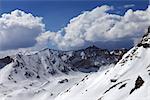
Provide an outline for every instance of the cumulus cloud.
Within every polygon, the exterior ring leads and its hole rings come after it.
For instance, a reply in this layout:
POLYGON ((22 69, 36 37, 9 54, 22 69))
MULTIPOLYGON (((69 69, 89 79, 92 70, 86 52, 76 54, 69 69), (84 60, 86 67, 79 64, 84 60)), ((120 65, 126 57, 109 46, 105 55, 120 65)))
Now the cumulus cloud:
POLYGON ((51 47, 64 50, 77 49, 93 44, 95 44, 101 47, 106 48, 126 47, 135 43, 139 40, 137 39, 142 36, 145 30, 150 24, 150 7, 149 7, 145 10, 140 10, 134 11, 130 9, 122 16, 116 14, 112 14, 109 12, 115 8, 109 6, 103 5, 105 6, 98 7, 90 11, 86 11, 81 14, 75 18, 71 19, 67 26, 57 32, 45 31, 45 27, 43 23, 42 22, 42 18, 40 17, 33 16, 33 15, 29 13, 25 13, 24 11, 16 10, 8 14, 5 14, 1 15, 0 20, 0 50, 4 50, 22 48, 31 47, 35 45, 42 47, 49 45, 51 47))
POLYGON ((36 17, 29 13, 26 13, 20 10, 15 10, 8 14, 5 14, 1 15, 0 20, 0 50, 4 50, 13 49, 21 48, 30 47, 36 44, 36 37, 42 33, 43 31, 44 33, 44 24, 42 22, 42 18, 40 17, 36 17))
POLYGON ((90 44, 96 44, 102 46, 102 42, 104 46, 112 46, 112 43, 117 44, 114 46, 118 46, 125 45, 122 43, 128 43, 129 40, 131 45, 134 41, 138 39, 143 34, 145 30, 150 24, 150 7, 149 7, 144 11, 140 10, 134 11, 130 9, 122 16, 114 14, 109 13, 110 10, 113 10, 113 8, 105 5, 105 6, 98 7, 94 9, 91 11, 87 11, 74 18, 70 20, 69 24, 60 31, 56 32, 52 32, 48 31, 49 32, 44 33, 36 39, 41 43, 48 43, 55 46, 60 49, 66 50, 70 49, 74 49, 90 44), (64 32, 64 35, 60 34, 64 32))

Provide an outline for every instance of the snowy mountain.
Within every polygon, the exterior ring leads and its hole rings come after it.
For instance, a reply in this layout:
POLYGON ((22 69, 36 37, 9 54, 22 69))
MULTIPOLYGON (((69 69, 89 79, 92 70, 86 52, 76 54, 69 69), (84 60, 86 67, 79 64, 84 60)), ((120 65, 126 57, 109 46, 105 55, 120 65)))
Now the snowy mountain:
POLYGON ((73 51, 61 51, 49 49, 45 49, 40 51, 34 52, 23 53, 19 53, 15 55, 10 55, 6 57, 0 59, 0 100, 21 100, 19 99, 26 100, 48 100, 52 99, 52 100, 63 91, 68 88, 70 88, 84 77, 87 75, 91 74, 93 74, 88 72, 95 72, 99 70, 105 69, 109 67, 114 65, 122 56, 127 50, 125 49, 116 50, 112 51, 111 52, 105 49, 101 49, 95 46, 91 46, 89 47, 81 50, 73 51), (43 97, 43 93, 44 95, 46 97, 43 97))
POLYGON ((76 51, 60 51, 49 49, 45 49, 41 51, 39 51, 35 53, 21 54, 21 53, 14 56, 8 56, 4 58, 0 59, 0 63, 1 67, 0 68, 2 68, 8 64, 11 63, 12 66, 11 71, 10 77, 15 75, 16 76, 20 76, 20 79, 29 78, 29 79, 36 78, 40 79, 40 77, 48 77, 52 75, 65 74, 67 74, 72 71, 91 72, 99 71, 97 70, 102 66, 106 65, 115 64, 122 56, 127 50, 126 49, 114 50, 114 51, 110 53, 109 51, 105 49, 101 49, 94 46, 92 46, 85 49, 80 50, 76 51))
POLYGON ((85 77, 78 83, 71 88, 61 93, 55 100, 150 100, 150 52, 150 26, 148 30, 148 31, 143 37, 140 43, 127 52, 123 57, 115 66, 105 70, 105 71, 92 74, 85 77))

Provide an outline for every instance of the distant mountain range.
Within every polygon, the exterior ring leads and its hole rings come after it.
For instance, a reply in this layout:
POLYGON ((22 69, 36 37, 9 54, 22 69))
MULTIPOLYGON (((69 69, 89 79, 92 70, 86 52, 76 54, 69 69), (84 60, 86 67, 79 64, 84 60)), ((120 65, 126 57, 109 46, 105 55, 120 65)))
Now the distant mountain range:
POLYGON ((22 68, 23 71, 24 69, 24 74, 28 68, 29 72, 37 76, 38 76, 38 72, 35 72, 31 71, 31 70, 34 65, 34 69, 32 70, 43 69, 43 74, 50 74, 54 75, 57 73, 63 73, 68 74, 72 69, 72 71, 91 72, 96 72, 102 66, 113 64, 116 64, 121 58, 123 54, 127 52, 127 49, 120 49, 112 51, 111 52, 106 49, 101 49, 93 45, 87 48, 79 50, 73 51, 63 51, 48 49, 48 48, 37 52, 35 53, 22 54, 20 53, 12 56, 8 56, 0 59, 0 68, 2 68, 8 64, 11 63, 13 63, 13 67, 17 69, 13 69, 17 72, 18 68, 22 68))

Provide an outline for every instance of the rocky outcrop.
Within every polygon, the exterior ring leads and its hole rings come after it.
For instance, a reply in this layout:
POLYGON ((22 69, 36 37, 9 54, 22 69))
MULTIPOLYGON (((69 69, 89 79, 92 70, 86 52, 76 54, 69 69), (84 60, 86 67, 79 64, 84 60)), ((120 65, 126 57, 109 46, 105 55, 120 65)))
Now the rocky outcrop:
POLYGON ((5 57, 0 59, 0 70, 2 68, 13 61, 13 59, 9 56, 5 57))

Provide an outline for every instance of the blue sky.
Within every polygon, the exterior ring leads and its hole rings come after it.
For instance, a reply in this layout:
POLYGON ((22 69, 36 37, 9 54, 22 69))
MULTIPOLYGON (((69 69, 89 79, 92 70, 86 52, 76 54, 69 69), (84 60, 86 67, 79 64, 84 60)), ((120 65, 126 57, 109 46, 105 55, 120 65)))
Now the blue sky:
POLYGON ((0 15, 5 14, 7 16, 0 16, 0 50, 5 50, 23 48, 33 47, 36 45, 43 44, 39 46, 45 45, 51 48, 55 49, 59 49, 66 50, 83 48, 93 44, 103 48, 113 49, 116 48, 124 48, 122 47, 128 48, 132 47, 137 39, 142 36, 144 32, 146 27, 150 24, 149 16, 150 5, 148 10, 149 0, 0 0, 0 15), (73 22, 69 23, 69 21, 74 18, 77 18, 73 22), (46 25, 44 26, 45 32, 42 31, 42 25, 46 25), (42 17, 43 20, 38 19, 35 17, 42 17), (142 11, 135 12, 140 9, 142 11), (129 9, 133 9, 130 12, 129 9), (90 12, 84 12, 88 10, 90 12), (27 13, 31 13, 31 17, 29 14, 27 13), (102 22, 101 24, 100 19, 102 22))
POLYGON ((130 8, 124 8, 123 6, 127 5, 131 5, 134 4, 135 6, 129 7, 133 9, 133 10, 142 9, 146 9, 148 5, 148 0, 92 0, 94 1, 90 0, 0 0, 1 9, 0 10, 0 14, 8 12, 10 12, 13 10, 18 9, 22 10, 26 12, 29 12, 36 16, 40 16, 43 17, 43 20, 46 26, 46 29, 53 31, 57 31, 64 27, 68 24, 69 20, 76 16, 77 16, 83 12, 84 11, 88 11, 93 9, 98 6, 105 5, 114 6, 115 9, 110 13, 116 13, 121 15, 124 14, 125 11, 129 9, 130 8))

